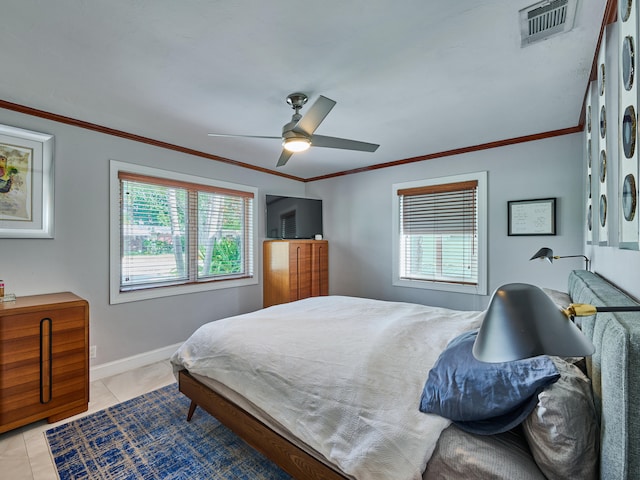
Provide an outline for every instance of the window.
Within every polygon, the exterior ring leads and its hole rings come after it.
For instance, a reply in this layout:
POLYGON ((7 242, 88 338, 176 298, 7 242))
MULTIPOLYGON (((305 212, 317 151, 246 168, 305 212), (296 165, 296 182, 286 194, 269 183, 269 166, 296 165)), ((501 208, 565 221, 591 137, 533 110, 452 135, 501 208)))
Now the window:
POLYGON ((486 294, 486 172, 475 173, 394 185, 394 285, 436 289, 467 293, 486 294))
POLYGON ((144 167, 111 162, 111 304, 133 300, 258 283, 254 276, 255 227, 255 191, 251 188, 144 167))

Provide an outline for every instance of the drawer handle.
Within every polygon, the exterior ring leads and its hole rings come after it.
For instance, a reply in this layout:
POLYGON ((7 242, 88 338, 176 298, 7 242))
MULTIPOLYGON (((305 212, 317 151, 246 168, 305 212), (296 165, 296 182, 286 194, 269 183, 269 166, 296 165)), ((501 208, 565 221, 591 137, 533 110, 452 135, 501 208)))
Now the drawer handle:
POLYGON ((43 318, 40 323, 40 402, 45 404, 51 401, 52 395, 52 322, 51 318, 43 318))

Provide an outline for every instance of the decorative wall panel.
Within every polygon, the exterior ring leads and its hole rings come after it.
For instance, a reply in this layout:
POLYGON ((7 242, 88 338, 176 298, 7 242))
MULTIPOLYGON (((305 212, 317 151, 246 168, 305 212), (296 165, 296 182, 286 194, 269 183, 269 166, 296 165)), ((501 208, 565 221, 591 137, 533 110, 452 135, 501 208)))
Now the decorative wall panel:
POLYGON ((603 35, 601 47, 599 51, 598 58, 597 101, 598 108, 596 114, 597 120, 597 124, 592 126, 598 139, 598 154, 592 158, 592 164, 598 179, 597 197, 594 200, 594 206, 596 207, 597 213, 593 220, 597 223, 598 229, 598 245, 608 245, 610 199, 608 198, 607 185, 609 170, 608 161, 607 138, 606 105, 606 94, 608 75, 606 61, 606 35, 603 35))
MULTIPOLYGON (((593 205, 592 197, 593 187, 593 178, 592 174, 593 156, 592 144, 593 130, 592 97, 596 86, 596 82, 592 82, 588 90, 585 102, 585 111, 586 115, 585 124, 585 146, 584 150, 585 154, 586 172, 586 192, 585 196, 586 200, 585 207, 585 238, 587 244, 592 244, 594 240, 593 205)), ((598 145, 597 136, 594 143, 598 145)))
POLYGON ((627 249, 639 249, 638 186, 638 99, 637 57, 638 19, 637 0, 620 0, 618 10, 620 82, 618 86, 619 98, 619 126, 620 132, 618 162, 618 203, 619 247, 627 249))

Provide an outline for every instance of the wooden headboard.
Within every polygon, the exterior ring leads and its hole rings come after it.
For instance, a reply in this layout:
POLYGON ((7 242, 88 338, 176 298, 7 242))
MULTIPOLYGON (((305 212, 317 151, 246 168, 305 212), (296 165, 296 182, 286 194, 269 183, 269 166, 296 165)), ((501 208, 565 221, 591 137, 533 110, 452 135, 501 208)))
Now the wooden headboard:
MULTIPOLYGON (((581 329, 593 341, 597 351, 587 362, 588 373, 592 381, 595 403, 600 416, 601 437, 600 470, 600 478, 604 480, 629 480, 640 479, 640 412, 638 408, 640 400, 640 312, 627 312, 623 313, 599 313, 593 316, 582 318, 581 329)), ((577 269, 570 274, 568 284, 568 291, 574 303, 585 303, 597 306, 616 306, 637 305, 639 304, 605 279, 593 273, 577 269)))

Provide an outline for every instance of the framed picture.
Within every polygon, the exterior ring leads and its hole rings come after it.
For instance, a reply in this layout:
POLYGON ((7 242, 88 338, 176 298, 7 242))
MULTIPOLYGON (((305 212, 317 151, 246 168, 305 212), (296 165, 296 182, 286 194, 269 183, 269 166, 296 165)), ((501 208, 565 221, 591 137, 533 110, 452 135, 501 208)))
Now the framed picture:
POLYGON ((40 133, 4 125, 0 125, 0 238, 53 238, 54 216, 53 140, 53 135, 40 133))
POLYGON ((521 200, 515 201, 508 201, 508 236, 529 235, 556 235, 556 198, 546 198, 544 199, 521 200))

